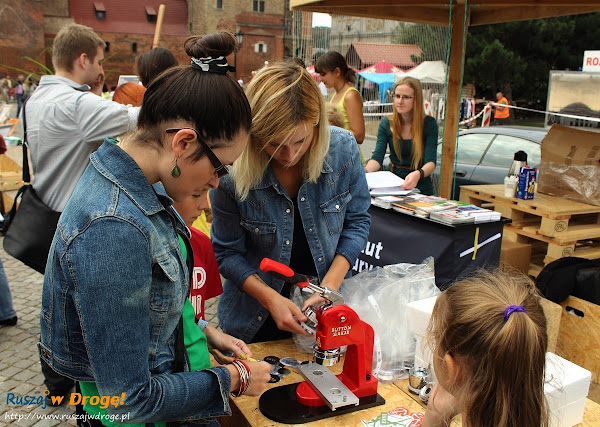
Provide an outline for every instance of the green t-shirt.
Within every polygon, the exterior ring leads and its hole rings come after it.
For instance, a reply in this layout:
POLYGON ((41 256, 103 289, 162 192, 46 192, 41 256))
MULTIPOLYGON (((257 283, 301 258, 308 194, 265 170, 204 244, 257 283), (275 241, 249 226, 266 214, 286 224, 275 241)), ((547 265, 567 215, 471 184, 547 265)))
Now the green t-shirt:
MULTIPOLYGON (((212 368, 211 367, 206 337, 202 330, 197 325, 195 319, 195 311, 188 297, 184 304, 182 313, 184 334, 184 342, 187 352, 191 371, 195 371, 212 368)), ((102 422, 106 426, 126 426, 145 427, 146 423, 136 423, 126 424, 111 422, 106 410, 97 405, 90 405, 88 399, 83 407, 86 412, 102 422)), ((81 390, 82 396, 100 396, 95 382, 80 382, 79 385, 81 390)), ((185 260, 187 257, 187 251, 183 240, 179 237, 180 247, 185 260)), ((167 427, 164 421, 159 423, 153 423, 157 427, 167 427)))

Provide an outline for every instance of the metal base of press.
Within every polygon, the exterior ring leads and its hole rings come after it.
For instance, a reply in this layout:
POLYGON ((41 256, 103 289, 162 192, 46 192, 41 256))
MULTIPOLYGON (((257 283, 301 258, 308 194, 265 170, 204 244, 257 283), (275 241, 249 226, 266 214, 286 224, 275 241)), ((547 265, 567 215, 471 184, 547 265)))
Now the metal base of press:
POLYGON ((339 408, 333 411, 325 404, 318 407, 312 407, 303 405, 298 402, 296 398, 296 389, 300 383, 293 383, 295 384, 286 385, 273 388, 266 391, 260 396, 259 403, 259 408, 263 415, 274 421, 286 424, 300 424, 345 414, 385 404, 385 399, 378 394, 361 398, 360 397, 358 406, 351 405, 339 408))

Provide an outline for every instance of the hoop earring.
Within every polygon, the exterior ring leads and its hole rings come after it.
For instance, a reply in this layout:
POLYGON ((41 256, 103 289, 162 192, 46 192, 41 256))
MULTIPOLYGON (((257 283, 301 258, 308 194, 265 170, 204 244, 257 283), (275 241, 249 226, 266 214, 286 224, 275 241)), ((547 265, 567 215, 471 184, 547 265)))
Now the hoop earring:
POLYGON ((175 158, 175 164, 172 169, 171 172, 172 177, 176 178, 180 177, 181 173, 181 171, 177 164, 177 158, 175 158))

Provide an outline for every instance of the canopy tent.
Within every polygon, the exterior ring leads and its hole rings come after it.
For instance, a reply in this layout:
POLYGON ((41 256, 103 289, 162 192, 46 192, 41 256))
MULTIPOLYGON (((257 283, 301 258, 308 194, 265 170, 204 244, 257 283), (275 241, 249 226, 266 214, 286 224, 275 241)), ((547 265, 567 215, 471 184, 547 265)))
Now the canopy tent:
POLYGON ((369 66, 359 71, 359 73, 392 73, 401 72, 402 69, 384 60, 377 63, 369 66))
POLYGON ((595 0, 429 0, 418 2, 410 0, 290 0, 291 9, 305 11, 383 19, 395 19, 399 21, 448 26, 451 28, 450 59, 448 66, 448 82, 445 111, 441 177, 441 195, 450 199, 453 185, 454 165, 461 93, 462 69, 464 62, 466 39, 465 27, 469 25, 483 25, 497 23, 595 12, 600 11, 600 2, 595 0))
POLYGON ((396 75, 395 73, 385 73, 363 72, 359 72, 358 75, 373 83, 377 84, 379 88, 380 102, 385 103, 387 91, 393 88, 396 75))
POLYGON ((404 72, 395 73, 395 81, 397 81, 403 77, 412 77, 417 79, 422 83, 446 84, 446 64, 442 61, 425 61, 413 68, 404 72))

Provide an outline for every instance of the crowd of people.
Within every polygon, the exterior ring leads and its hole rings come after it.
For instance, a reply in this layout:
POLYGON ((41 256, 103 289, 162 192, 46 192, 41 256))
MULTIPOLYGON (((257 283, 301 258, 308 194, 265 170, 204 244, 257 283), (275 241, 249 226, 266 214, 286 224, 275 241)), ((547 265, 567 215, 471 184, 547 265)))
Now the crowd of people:
MULTIPOLYGON (((227 57, 238 47, 235 37, 227 31, 188 37, 183 47, 191 62, 179 66, 172 52, 159 47, 140 56, 136 65, 141 84, 127 83, 116 89, 111 101, 98 96, 104 83, 104 41, 88 27, 71 23, 58 32, 51 51, 55 74, 43 77, 23 108, 34 175, 31 185, 44 203, 61 214, 44 273, 39 350, 45 382, 51 396, 67 395, 75 386, 84 397, 125 395, 120 405, 106 408, 87 402, 76 410, 99 417, 77 421, 81 425, 113 425, 112 417, 127 414, 130 425, 163 425, 178 419, 181 425, 218 425, 217 418, 231 414, 229 395, 260 395, 271 378, 269 363, 251 360, 250 343, 310 334, 301 327, 307 307, 323 302, 316 294, 299 307, 290 300, 291 285, 258 269, 264 256, 276 260, 336 291, 368 241, 370 196, 365 174, 381 169, 384 152, 389 149, 393 172, 404 179, 406 188, 432 194, 430 175, 435 167, 436 122, 424 111, 420 81, 408 77, 395 84, 393 115, 382 120, 373 157, 364 162, 358 149, 365 136, 362 100, 353 85, 355 74, 341 55, 332 51, 320 57, 315 67, 325 86, 336 91, 328 100, 302 63, 284 62, 267 65, 243 88, 232 76, 227 57), (221 331, 204 320, 205 300, 219 295, 218 314, 221 331), (210 238, 192 226, 210 204, 213 218, 210 238), (236 359, 229 363, 210 366, 209 349, 234 352, 236 359)), ((535 289, 529 279, 497 272, 458 282, 438 298, 430 330, 435 346, 434 364, 438 382, 429 403, 424 425, 445 425, 459 412, 472 425, 543 425, 547 418, 543 394, 543 363, 547 344, 545 319, 535 289), (492 396, 501 388, 502 399, 492 396)), ((0 325, 9 326, 17 322, 5 276, 0 263, 0 325)))

